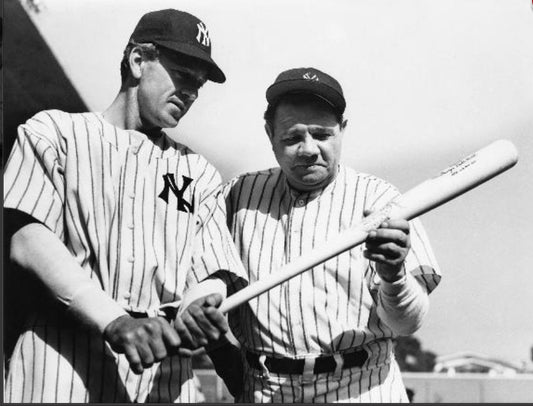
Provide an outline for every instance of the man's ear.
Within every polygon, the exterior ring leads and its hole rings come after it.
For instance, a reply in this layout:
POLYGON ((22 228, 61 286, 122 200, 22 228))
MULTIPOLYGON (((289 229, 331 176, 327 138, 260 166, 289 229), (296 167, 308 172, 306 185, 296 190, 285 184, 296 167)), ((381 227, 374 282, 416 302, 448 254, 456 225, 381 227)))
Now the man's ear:
POLYGON ((348 120, 346 119, 344 119, 340 126, 340 131, 342 132, 346 129, 348 122, 348 120))
POLYGON ((267 121, 264 126, 266 132, 270 140, 271 139, 272 141, 273 135, 273 130, 267 121))
POLYGON ((131 74, 134 79, 138 80, 142 77, 141 64, 143 61, 142 52, 139 47, 134 47, 130 52, 128 60, 131 74))

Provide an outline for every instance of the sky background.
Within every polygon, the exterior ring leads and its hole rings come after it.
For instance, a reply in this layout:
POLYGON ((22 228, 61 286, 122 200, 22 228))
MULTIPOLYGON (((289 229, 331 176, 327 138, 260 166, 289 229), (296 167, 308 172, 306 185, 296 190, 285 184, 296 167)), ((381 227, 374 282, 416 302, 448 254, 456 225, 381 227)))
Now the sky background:
MULTIPOLYGON (((228 77, 226 84, 206 83, 196 104, 171 135, 206 156, 226 179, 246 171, 258 170, 276 165, 263 127, 264 93, 280 71, 294 67, 312 66, 330 73, 342 83, 347 101, 348 127, 344 139, 343 162, 355 169, 380 176, 405 191, 467 155, 500 138, 510 139, 519 149, 520 161, 515 168, 422 217, 444 275, 441 284, 431 296, 431 308, 423 327, 416 333, 424 348, 440 355, 470 351, 519 363, 530 360, 533 343, 533 271, 531 263, 533 237, 531 201, 533 197, 533 13, 531 0, 382 0, 368 1, 346 0, 111 0, 38 0, 42 11, 29 13, 90 110, 102 111, 111 103, 120 86, 119 65, 123 50, 138 19, 147 11, 171 7, 191 12, 204 21, 210 30, 214 58, 228 77)), ((35 61, 36 76, 40 65, 35 61)))

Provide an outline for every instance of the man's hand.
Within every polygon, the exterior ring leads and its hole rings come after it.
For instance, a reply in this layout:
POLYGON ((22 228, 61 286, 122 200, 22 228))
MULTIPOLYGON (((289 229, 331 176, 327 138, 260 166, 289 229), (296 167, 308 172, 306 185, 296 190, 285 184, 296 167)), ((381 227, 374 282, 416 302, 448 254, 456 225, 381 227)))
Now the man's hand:
MULTIPOLYGON (((379 228, 370 232, 365 244, 366 249, 363 253, 366 258, 372 261, 376 262, 376 269, 381 279, 389 282, 393 282, 402 278, 405 274, 405 270, 403 264, 411 246, 409 234, 409 224, 407 220, 387 220, 381 224, 379 228)), ((365 211, 365 217, 371 212, 365 211)))
POLYGON ((195 300, 177 316, 174 322, 174 327, 180 336, 184 344, 188 347, 193 349, 204 346, 219 339, 224 334, 228 331, 228 324, 224 315, 218 309, 222 301, 222 294, 214 293, 195 300))
POLYGON ((115 352, 125 354, 134 373, 141 374, 145 368, 149 368, 156 362, 163 360, 167 355, 177 353, 182 340, 177 333, 163 317, 153 317, 136 319, 128 315, 124 315, 111 322, 104 330, 104 338, 115 352))

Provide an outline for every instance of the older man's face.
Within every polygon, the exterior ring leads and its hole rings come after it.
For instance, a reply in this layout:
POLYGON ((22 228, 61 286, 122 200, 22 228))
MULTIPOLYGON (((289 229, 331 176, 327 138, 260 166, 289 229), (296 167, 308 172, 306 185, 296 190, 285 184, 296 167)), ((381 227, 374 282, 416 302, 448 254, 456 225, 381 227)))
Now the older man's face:
POLYGON ((311 99, 307 101, 295 103, 282 101, 277 108, 272 128, 267 128, 275 156, 290 185, 297 190, 307 192, 325 187, 334 179, 337 174, 345 123, 339 124, 334 113, 321 101, 311 99))

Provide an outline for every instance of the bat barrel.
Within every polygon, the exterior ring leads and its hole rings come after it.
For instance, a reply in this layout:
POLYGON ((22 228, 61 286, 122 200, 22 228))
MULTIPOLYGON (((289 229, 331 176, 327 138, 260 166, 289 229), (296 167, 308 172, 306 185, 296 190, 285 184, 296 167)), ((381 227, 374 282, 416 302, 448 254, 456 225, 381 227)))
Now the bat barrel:
POLYGON ((514 166, 518 160, 518 151, 512 142, 502 139, 494 142, 455 163, 442 171, 436 176, 421 183, 401 196, 392 209, 391 217, 402 218, 409 220, 443 204, 491 179, 514 166))

